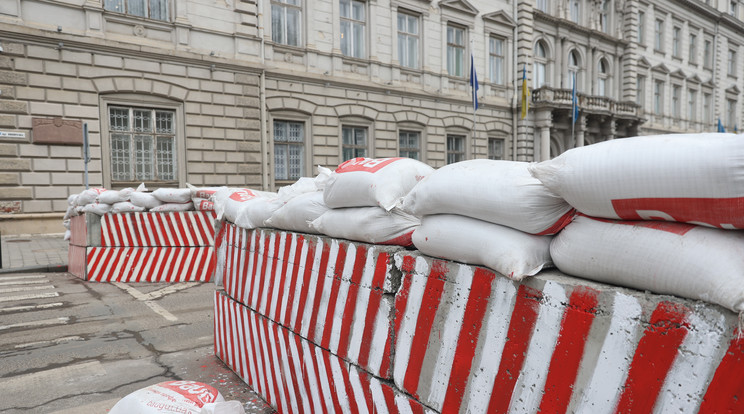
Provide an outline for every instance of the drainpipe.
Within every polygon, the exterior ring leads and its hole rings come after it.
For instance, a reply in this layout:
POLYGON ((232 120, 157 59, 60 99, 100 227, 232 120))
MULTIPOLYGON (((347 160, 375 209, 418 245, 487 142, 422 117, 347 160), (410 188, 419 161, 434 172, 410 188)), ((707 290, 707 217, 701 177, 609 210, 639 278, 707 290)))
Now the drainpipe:
POLYGON ((518 46, 517 48, 518 40, 517 38, 518 34, 517 24, 518 20, 517 3, 518 0, 513 0, 513 17, 515 24, 513 31, 513 57, 512 61, 513 91, 511 107, 512 105, 512 160, 517 161, 517 155, 518 131, 517 99, 518 97, 517 86, 517 82, 518 64, 517 60, 518 46))
MULTIPOLYGON (((717 119, 720 119, 722 114, 718 113, 717 109, 718 107, 718 89, 717 85, 719 85, 718 80, 718 61, 717 63, 719 37, 720 17, 716 22, 716 26, 713 45, 712 67, 713 73, 713 83, 715 87, 713 89, 713 99, 714 111, 717 115, 717 119)), ((711 120, 715 123, 717 120, 711 120)))
POLYGON ((273 184, 271 184, 269 179, 270 175, 269 168, 271 164, 268 157, 269 148, 266 127, 267 118, 266 109, 266 81, 265 58, 264 20, 263 6, 264 0, 257 0, 257 7, 258 35, 260 39, 260 60, 262 68, 259 77, 259 102, 260 110, 259 114, 260 136, 260 148, 261 154, 260 158, 261 166, 261 185, 263 190, 273 190, 273 184))

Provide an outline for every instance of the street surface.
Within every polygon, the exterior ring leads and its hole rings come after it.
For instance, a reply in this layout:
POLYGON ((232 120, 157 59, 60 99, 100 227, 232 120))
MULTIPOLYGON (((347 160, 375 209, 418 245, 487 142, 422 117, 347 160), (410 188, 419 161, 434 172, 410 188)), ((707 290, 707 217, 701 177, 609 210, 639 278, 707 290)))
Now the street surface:
POLYGON ((134 391, 159 382, 177 379, 192 380, 207 383, 218 389, 227 400, 237 400, 243 403, 247 413, 270 413, 271 409, 213 354, 213 298, 215 287, 213 283, 147 284, 97 283, 84 282, 68 273, 0 273, 0 397, 0 413, 105 413, 121 398, 134 391))

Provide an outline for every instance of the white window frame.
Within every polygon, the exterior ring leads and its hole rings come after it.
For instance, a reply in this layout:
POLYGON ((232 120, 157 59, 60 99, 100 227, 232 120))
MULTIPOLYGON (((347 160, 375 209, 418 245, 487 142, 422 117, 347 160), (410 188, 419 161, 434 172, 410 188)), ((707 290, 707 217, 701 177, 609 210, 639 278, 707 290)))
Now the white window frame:
POLYGON ((597 96, 608 96, 611 90, 612 76, 610 68, 610 64, 606 58, 600 58, 597 62, 597 96))
POLYGON ((271 31, 272 41, 279 44, 296 47, 303 47, 303 11, 302 0, 271 0, 270 10, 271 31), (291 12, 297 12, 297 18, 296 39, 290 39, 290 33, 289 29, 291 25, 289 18, 291 12), (280 18, 279 27, 275 27, 275 11, 280 18))
POLYGON ((674 25, 672 31, 672 56, 677 58, 681 58, 681 45, 682 27, 674 25))
POLYGON ((406 157, 418 160, 423 162, 423 133, 420 129, 403 127, 398 130, 398 155, 401 157, 406 157), (416 146, 405 145, 401 142, 404 134, 408 140, 412 134, 417 138, 416 146), (417 157, 411 157, 409 154, 413 152, 417 153, 417 157))
POLYGON ((687 102, 688 110, 688 120, 691 122, 697 122, 697 90, 690 88, 688 90, 688 98, 687 102))
POLYGON ((505 70, 506 72, 506 58, 507 40, 501 37, 493 36, 489 36, 489 76, 492 83, 500 85, 505 85, 506 81, 505 70), (501 45, 500 54, 496 47, 497 43, 501 45))
POLYGON ((547 84, 548 75, 548 63, 550 54, 544 41, 540 40, 535 43, 534 52, 533 86, 533 89, 537 89, 547 84), (541 49, 543 56, 538 53, 541 49))
POLYGON ((664 20, 657 18, 654 24, 654 51, 663 51, 664 39, 664 20))
POLYGON ((580 18, 581 20, 581 0, 569 0, 569 19, 573 22, 577 24, 581 23, 580 18))
POLYGON ((671 95, 672 103, 672 117, 676 119, 681 119, 681 100, 682 86, 677 84, 672 84, 672 97, 671 95))
POLYGON ((704 39, 703 62, 703 66, 708 69, 712 68, 712 63, 713 47, 713 43, 711 39, 705 38, 704 39))
POLYGON ((730 76, 735 77, 737 73, 737 53, 736 49, 731 48, 728 50, 727 69, 727 74, 730 76))
POLYGON ((654 115, 661 116, 663 115, 664 107, 664 95, 665 83, 663 80, 655 79, 654 82, 654 96, 653 111, 654 115))
POLYGON ((707 125, 713 123, 712 110, 712 92, 703 92, 703 123, 707 125))
POLYGON ((398 52, 398 59, 401 66, 411 69, 419 69, 421 66, 420 62, 421 40, 421 16, 417 14, 403 10, 398 10, 396 22, 397 26, 398 52), (411 31, 410 24, 411 21, 415 21, 416 25, 415 32, 411 31), (405 17, 405 27, 401 29, 401 17, 405 17), (416 48, 413 52, 409 49, 416 48))
POLYGON ((487 158, 493 160, 503 160, 507 159, 506 146, 507 141, 505 137, 488 136, 487 158), (501 151, 500 157, 498 157, 494 150, 497 145, 491 145, 499 142, 501 151))
POLYGON ((272 127, 271 131, 272 139, 272 173, 275 182, 290 182, 295 181, 301 177, 306 176, 307 172, 307 145, 308 147, 307 139, 308 135, 307 124, 306 120, 301 120, 290 117, 275 116, 272 120, 272 127), (285 124, 289 127, 292 124, 297 124, 302 126, 302 141, 292 141, 288 139, 284 140, 277 140, 277 123, 285 124), (290 147, 297 147, 301 150, 300 158, 299 173, 296 177, 290 174, 291 168, 289 150, 290 147), (286 158, 286 177, 283 173, 281 176, 277 172, 278 165, 277 160, 278 155, 277 150, 278 147, 287 147, 286 158))
POLYGON ((465 27, 453 24, 447 24, 447 31, 446 40, 447 49, 446 53, 447 63, 446 68, 449 76, 460 77, 466 77, 465 61, 467 38, 468 33, 465 27), (460 34, 462 39, 461 43, 457 43, 457 35, 460 34))
POLYGON ((341 150, 341 158, 342 162, 354 158, 361 157, 372 158, 370 151, 370 142, 371 138, 370 129, 367 125, 360 125, 352 123, 343 123, 341 126, 341 134, 340 138, 341 150), (364 143, 360 145, 355 140, 359 132, 363 133, 364 143), (345 142, 345 137, 347 132, 351 132, 354 142, 350 143, 345 142), (351 151, 351 154, 347 155, 347 151, 351 151))
POLYGON ((737 125, 736 114, 736 99, 732 97, 727 97, 726 102, 726 124, 729 130, 729 132, 733 132, 733 128, 737 125))
POLYGON ((694 33, 690 33, 689 37, 688 58, 689 63, 693 64, 697 62, 697 35, 694 33))
POLYGON ((134 10, 130 4, 136 0, 104 0, 103 3, 104 10, 112 12, 120 13, 132 16, 142 17, 148 19, 162 21, 170 21, 170 13, 169 0, 141 0, 144 4, 144 9, 141 14, 134 10), (159 9, 158 11, 159 17, 152 17, 153 13, 153 7, 159 9), (166 17, 161 17, 163 13, 166 17))
POLYGON ((456 162, 463 161, 467 159, 467 143, 468 135, 465 133, 457 133, 453 132, 446 134, 445 141, 446 158, 445 160, 446 164, 450 164, 456 162), (462 145, 462 149, 452 149, 450 144, 455 142, 460 142, 462 145))
POLYGON ((637 41, 640 45, 644 43, 645 33, 645 12, 643 11, 639 11, 638 16, 638 32, 637 41))
POLYGON ((339 0, 339 14, 341 31, 340 35, 341 49, 343 55, 347 57, 362 59, 366 58, 367 48, 367 21, 368 17, 367 2, 358 0, 339 0), (353 14, 355 10, 363 10, 363 15, 361 19, 353 14), (344 15, 343 8, 343 4, 348 4, 349 15, 344 15), (344 31, 344 23, 347 23, 349 27, 348 34, 349 40, 346 35, 344 31), (361 41, 357 38, 361 36, 361 41))
POLYGON ((599 13, 599 17, 600 31, 607 34, 611 33, 611 14, 612 6, 611 0, 602 0, 600 4, 599 13))

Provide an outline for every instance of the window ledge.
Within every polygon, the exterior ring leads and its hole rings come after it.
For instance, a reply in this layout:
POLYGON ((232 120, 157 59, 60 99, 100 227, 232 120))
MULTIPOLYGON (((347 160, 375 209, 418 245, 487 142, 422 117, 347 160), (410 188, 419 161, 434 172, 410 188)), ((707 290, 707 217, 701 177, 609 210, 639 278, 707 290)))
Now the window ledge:
POLYGON ((176 25, 170 21, 152 19, 121 13, 104 10, 104 19, 108 21, 132 25, 142 25, 145 29, 171 30, 176 25))

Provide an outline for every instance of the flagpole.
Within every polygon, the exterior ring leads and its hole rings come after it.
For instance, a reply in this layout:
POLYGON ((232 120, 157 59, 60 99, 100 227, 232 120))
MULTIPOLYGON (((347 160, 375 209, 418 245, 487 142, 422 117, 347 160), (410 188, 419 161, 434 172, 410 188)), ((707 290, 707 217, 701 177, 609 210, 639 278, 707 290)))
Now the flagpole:
POLYGON ((574 72, 573 77, 573 81, 572 102, 571 117, 572 121, 571 136, 574 147, 576 147, 575 133, 576 113, 576 75, 574 72))

